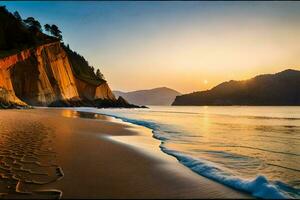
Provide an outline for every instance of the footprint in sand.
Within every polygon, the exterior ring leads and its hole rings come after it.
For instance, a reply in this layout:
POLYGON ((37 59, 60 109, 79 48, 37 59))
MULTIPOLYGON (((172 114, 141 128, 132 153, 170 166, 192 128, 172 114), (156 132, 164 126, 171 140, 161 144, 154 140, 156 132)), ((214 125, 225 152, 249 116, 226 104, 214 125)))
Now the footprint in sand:
POLYGON ((18 124, 13 124, 13 122, 2 119, 0 121, 0 179, 0 198, 41 198, 54 199, 61 198, 62 191, 50 188, 48 189, 44 189, 47 184, 60 180, 64 175, 62 168, 55 163, 56 154, 51 147, 53 135, 50 129, 39 122, 18 122, 18 124))

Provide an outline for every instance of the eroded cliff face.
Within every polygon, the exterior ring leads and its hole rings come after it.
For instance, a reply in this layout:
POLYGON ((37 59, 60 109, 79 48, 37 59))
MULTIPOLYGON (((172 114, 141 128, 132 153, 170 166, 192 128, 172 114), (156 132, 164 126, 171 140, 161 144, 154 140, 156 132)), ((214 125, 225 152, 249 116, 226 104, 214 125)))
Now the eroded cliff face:
POLYGON ((105 99, 116 100, 115 96, 114 95, 106 82, 96 87, 96 90, 94 99, 105 99))
POLYGON ((3 106, 12 104, 18 106, 25 106, 26 104, 26 103, 20 100, 15 94, 12 84, 9 71, 4 69, 0 69, 0 103, 3 105, 0 105, 0 109, 3 106))
POLYGON ((59 41, 34 48, 25 50, 15 55, 9 56, 0 60, 0 101, 4 102, 8 102, 20 105, 31 105, 46 106, 60 101, 73 102, 79 102, 83 97, 90 100, 99 99, 107 99, 116 100, 106 82, 98 86, 90 85, 74 77, 68 58, 59 41))
POLYGON ((24 60, 28 58, 30 54, 30 50, 25 50, 27 51, 24 51, 19 54, 7 57, 0 60, 0 100, 1 104, 6 104, 7 105, 11 104, 16 105, 23 106, 27 105, 27 104, 18 98, 15 93, 13 86, 9 67, 15 64, 20 60, 24 60))
POLYGON ((106 82, 104 82, 98 85, 93 85, 86 82, 75 77, 75 82, 79 93, 81 98, 84 99, 92 100, 99 99, 103 99, 116 100, 115 96, 114 95, 106 82))

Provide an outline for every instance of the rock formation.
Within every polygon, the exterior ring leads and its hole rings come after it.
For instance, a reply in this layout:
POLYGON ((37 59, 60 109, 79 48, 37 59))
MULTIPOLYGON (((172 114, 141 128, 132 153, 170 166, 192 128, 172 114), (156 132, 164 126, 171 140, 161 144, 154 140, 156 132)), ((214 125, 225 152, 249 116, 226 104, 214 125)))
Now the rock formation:
POLYGON ((79 94, 82 99, 92 100, 97 99, 107 99, 116 100, 115 96, 114 95, 106 82, 103 82, 98 85, 94 85, 83 80, 75 76, 75 80, 76 86, 78 90, 79 94))
POLYGON ((79 106, 116 107, 129 107, 133 105, 119 101, 115 98, 101 72, 95 73, 93 67, 88 64, 84 57, 69 48, 69 45, 66 46, 61 42, 62 36, 53 34, 51 36, 43 33, 40 23, 32 17, 23 20, 20 16, 10 13, 5 6, 0 6, 0 104, 0 108, 9 108, 22 107, 30 105, 37 106, 79 106))
POLYGON ((88 100, 92 101, 96 99, 100 100, 109 99, 107 100, 117 101, 105 80, 100 85, 94 85, 86 82, 74 76, 67 54, 61 46, 60 42, 54 42, 33 48, 24 50, 19 53, 0 59, 0 100, 5 104, 17 105, 21 106, 28 105, 42 106, 55 105, 59 102, 66 102, 62 105, 71 105, 74 103, 84 100, 88 100))

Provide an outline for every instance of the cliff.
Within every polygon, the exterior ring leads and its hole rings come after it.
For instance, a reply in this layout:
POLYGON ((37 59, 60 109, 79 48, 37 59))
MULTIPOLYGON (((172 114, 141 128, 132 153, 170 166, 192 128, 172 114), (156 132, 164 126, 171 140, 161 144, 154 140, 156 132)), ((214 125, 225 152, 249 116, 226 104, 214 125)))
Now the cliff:
MULTIPOLYGON (((39 46, 39 47, 26 50, 14 55, 3 58, 0 62, 0 69, 2 74, 9 74, 10 78, 6 80, 11 84, 13 89, 10 93, 15 95, 24 102, 30 105, 46 106, 55 101, 60 101, 79 100, 79 95, 76 88, 75 83, 68 60, 65 53, 61 48, 59 42, 55 42, 48 44, 39 46)), ((1 78, 0 82, 2 82, 1 78)))
POLYGON ((94 67, 90 66, 87 60, 82 56, 76 52, 70 49, 69 45, 65 46, 63 44, 63 48, 67 54, 72 68, 75 79, 75 81, 78 91, 80 95, 81 99, 91 101, 97 99, 107 100, 111 100, 116 101, 116 99, 109 87, 106 80, 105 81, 103 75, 99 72, 102 76, 101 77, 97 76, 94 72, 94 67))
POLYGON ((66 53, 59 42, 55 42, 46 44, 33 48, 24 50, 19 53, 0 59, 0 95, 1 102, 24 106, 25 104, 38 106, 61 105, 80 105, 80 101, 84 99, 92 100, 99 99, 108 99, 116 101, 106 81, 98 85, 93 85, 79 79, 74 76, 68 57, 66 53))
POLYGON ((218 85, 210 90, 192 93, 180 96, 177 96, 175 100, 172 105, 283 105, 300 105, 300 71, 290 69, 274 74, 270 74, 260 75, 248 80, 240 81, 230 81, 222 83, 218 85))
POLYGON ((107 99, 116 100, 116 99, 114 95, 108 85, 106 81, 101 83, 102 84, 96 85, 92 84, 80 79, 81 78, 75 77, 75 80, 76 86, 80 95, 81 99, 91 100, 100 99, 107 99))
POLYGON ((45 31, 52 34, 50 35, 44 34, 40 23, 32 17, 23 20, 17 11, 13 14, 8 11, 5 6, 0 6, 0 104, 0 108, 8 108, 23 107, 28 105, 39 106, 85 106, 108 107, 135 107, 122 99, 116 99, 99 69, 94 73, 94 67, 90 66, 83 56, 72 50, 61 42, 62 38, 61 32, 56 25, 45 24, 45 31))
POLYGON ((19 99, 16 95, 14 91, 14 90, 10 76, 10 72, 6 70, 1 70, 0 68, 0 108, 10 108, 18 106, 26 106, 27 104, 19 99))

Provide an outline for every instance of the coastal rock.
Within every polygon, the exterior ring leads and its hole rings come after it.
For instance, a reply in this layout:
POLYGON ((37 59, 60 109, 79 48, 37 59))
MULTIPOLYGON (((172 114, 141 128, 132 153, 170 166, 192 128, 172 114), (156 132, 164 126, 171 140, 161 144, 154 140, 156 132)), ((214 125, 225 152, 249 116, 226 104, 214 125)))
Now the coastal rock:
POLYGON ((86 82, 87 81, 82 80, 77 77, 75 77, 75 81, 79 94, 82 99, 90 100, 91 101, 95 99, 109 99, 115 101, 116 99, 114 95, 108 85, 107 82, 103 82, 98 85, 91 84, 86 82))
POLYGON ((0 69, 0 96, 1 108, 5 108, 9 105, 13 104, 14 105, 25 106, 26 104, 26 103, 19 99, 16 95, 10 78, 10 74, 8 70, 2 69, 0 69))
MULTIPOLYGON (((9 12, 4 6, 0 6, 0 103, 0 108, 12 108, 36 106, 103 106, 117 107, 118 103, 115 97, 99 69, 95 70, 82 55, 72 50, 69 46, 61 42, 61 38, 44 34, 40 28, 29 25, 19 17, 14 14, 9 12)), ((39 22, 32 18, 36 23, 39 22)))
MULTIPOLYGON (((39 46, 39 47, 23 51, 16 55, 9 56, 1 60, 1 71, 6 71, 8 74, 6 81, 11 83, 12 87, 3 87, 8 90, 11 96, 15 94, 20 99, 30 105, 46 106, 55 101, 62 100, 79 100, 79 96, 68 60, 66 54, 61 47, 59 42, 55 42, 48 44, 39 46)), ((4 82, 2 78, 0 82, 4 82)))
POLYGON ((101 84, 96 87, 94 99, 107 99, 116 100, 116 99, 114 95, 106 82, 101 84))
POLYGON ((0 59, 0 101, 6 105, 11 104, 22 106, 30 105, 39 106, 81 106, 83 100, 87 100, 84 105, 92 105, 90 102, 96 99, 108 100, 112 102, 116 102, 116 99, 106 82, 96 85, 90 84, 75 77, 67 55, 59 42, 54 42, 52 43, 46 44, 33 48, 24 50, 16 54, 0 59))
POLYGON ((94 106, 98 107, 99 108, 148 108, 145 106, 139 106, 132 104, 131 104, 124 99, 124 98, 120 96, 117 100, 105 99, 97 99, 93 101, 94 106))

